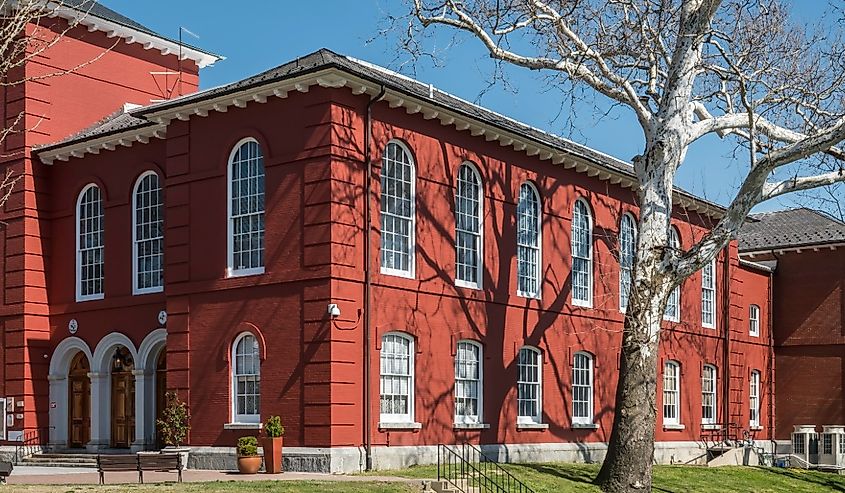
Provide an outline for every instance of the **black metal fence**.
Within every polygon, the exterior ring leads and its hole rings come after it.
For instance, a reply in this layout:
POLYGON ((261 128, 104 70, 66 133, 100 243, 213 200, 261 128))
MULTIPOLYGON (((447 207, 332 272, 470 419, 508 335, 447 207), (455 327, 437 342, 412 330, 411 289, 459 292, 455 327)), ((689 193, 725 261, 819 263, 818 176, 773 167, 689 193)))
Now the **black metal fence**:
POLYGON ((474 445, 466 443, 459 445, 449 445, 439 444, 438 449, 438 481, 444 481, 457 490, 464 493, 476 492, 491 493, 534 493, 532 489, 515 477, 494 460, 484 455, 480 449, 474 445))
POLYGON ((15 464, 19 464, 24 459, 36 453, 46 452, 49 442, 50 427, 45 427, 34 430, 26 431, 23 436, 21 441, 15 445, 15 464))

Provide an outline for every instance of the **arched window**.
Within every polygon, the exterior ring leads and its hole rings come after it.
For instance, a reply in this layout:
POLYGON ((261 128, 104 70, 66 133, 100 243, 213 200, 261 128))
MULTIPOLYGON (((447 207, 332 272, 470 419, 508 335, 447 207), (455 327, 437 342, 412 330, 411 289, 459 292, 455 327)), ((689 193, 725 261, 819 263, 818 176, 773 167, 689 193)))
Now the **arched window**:
POLYGON ((229 161, 229 207, 228 275, 233 276, 259 274, 264 272, 264 223, 265 201, 265 177, 262 148, 254 139, 248 138, 240 142, 231 153, 229 161))
POLYGON ((538 349, 531 347, 522 347, 518 354, 517 371, 518 369, 517 388, 518 423, 527 424, 539 424, 542 420, 542 356, 538 349))
POLYGON ((708 328, 715 328, 715 284, 716 280, 715 271, 715 259, 706 264, 702 269, 702 285, 701 300, 702 326, 708 328))
POLYGON ((572 422, 575 424, 593 424, 593 397, 594 393, 593 368, 593 357, 589 353, 581 352, 576 352, 574 356, 573 366, 572 389, 572 399, 573 407, 572 422))
POLYGON ((233 399, 233 423, 260 423, 260 367, 259 344, 257 339, 253 334, 245 333, 238 337, 233 345, 232 361, 233 399))
POLYGON ((629 214, 624 214, 620 222, 619 245, 620 281, 619 287, 620 293, 620 310, 624 312, 627 308, 631 286, 631 277, 635 259, 636 251, 636 224, 634 218, 629 214))
POLYGON ((760 401, 760 372, 756 370, 751 371, 750 383, 749 398, 750 412, 749 416, 750 420, 750 428, 758 428, 760 425, 759 413, 760 401))
POLYGON ((704 365, 702 368, 702 380, 701 384, 702 388, 702 424, 709 425, 716 424, 717 416, 717 397, 716 388, 717 374, 716 367, 712 365, 704 365))
POLYGON ((101 191, 97 185, 91 184, 83 189, 79 196, 77 204, 77 282, 76 297, 77 301, 83 301, 103 298, 104 292, 104 214, 101 191))
POLYGON ((164 229, 162 192, 160 186, 159 176, 154 172, 147 172, 138 179, 135 186, 133 196, 133 273, 133 293, 138 294, 161 291, 164 285, 163 264, 163 239, 164 229))
POLYGON ((572 301, 574 305, 591 307, 592 303, 592 289, 593 283, 592 260, 592 219, 588 205, 582 198, 575 201, 573 212, 571 240, 572 258, 572 289, 572 301))
POLYGON ((664 366, 663 391, 663 422, 664 426, 680 425, 680 367, 678 363, 674 361, 667 361, 664 366))
POLYGON ((380 355, 380 422, 389 423, 412 423, 414 418, 414 343, 411 337, 402 333, 388 333, 383 336, 380 355))
MULTIPOLYGON (((664 315, 664 318, 677 323, 680 319, 680 285, 677 285, 669 295, 664 315)), ((679 250, 681 245, 679 233, 675 227, 670 227, 669 232, 669 245, 671 249, 679 250)))
POLYGON ((541 246, 541 223, 539 194, 533 185, 528 182, 521 184, 517 209, 517 294, 524 297, 539 298, 540 294, 541 246))
POLYGON ((476 424, 481 422, 483 397, 482 347, 474 341, 458 341, 455 358, 455 424, 476 424))
POLYGON ((760 332, 760 308, 757 304, 752 304, 749 308, 749 335, 755 337, 759 336, 760 332))
POLYGON ((482 193, 480 176, 471 164, 465 163, 459 167, 455 196, 456 259, 456 284, 467 287, 480 288, 482 276, 482 193))
POLYGON ((404 145, 391 140, 387 145, 384 153, 381 174, 381 273, 414 278, 415 220, 415 167, 410 153, 404 145))

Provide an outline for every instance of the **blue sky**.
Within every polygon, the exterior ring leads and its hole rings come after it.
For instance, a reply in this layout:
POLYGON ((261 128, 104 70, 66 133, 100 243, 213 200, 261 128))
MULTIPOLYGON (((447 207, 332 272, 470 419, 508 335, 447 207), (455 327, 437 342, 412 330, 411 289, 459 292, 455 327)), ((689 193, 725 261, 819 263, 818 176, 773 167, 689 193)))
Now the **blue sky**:
MULTIPOLYGON (((236 3, 213 0, 100 0, 103 4, 165 35, 177 38, 180 25, 199 35, 200 39, 185 37, 185 41, 225 56, 225 60, 201 71, 201 86, 207 88, 241 79, 324 47, 406 73, 444 90, 529 124, 572 139, 627 161, 640 152, 643 144, 641 130, 627 110, 610 108, 603 99, 571 104, 557 91, 548 89, 537 73, 517 68, 504 69, 510 88, 499 84, 485 92, 492 73, 492 64, 480 44, 468 38, 452 46, 446 36, 435 41, 443 51, 442 67, 424 60, 412 67, 399 63, 408 57, 397 53, 396 34, 378 35, 386 12, 397 14, 404 12, 406 3, 401 0, 329 0, 307 2, 282 0, 241 0, 236 3)), ((704 139, 692 147, 676 179, 677 185, 723 205, 730 201, 742 177, 736 161, 730 159, 734 148, 714 137, 704 139)), ((810 20, 827 6, 827 0, 792 0, 797 6, 796 14, 810 20)), ((794 206, 796 200, 786 197, 777 202, 758 205, 757 211, 794 206)))

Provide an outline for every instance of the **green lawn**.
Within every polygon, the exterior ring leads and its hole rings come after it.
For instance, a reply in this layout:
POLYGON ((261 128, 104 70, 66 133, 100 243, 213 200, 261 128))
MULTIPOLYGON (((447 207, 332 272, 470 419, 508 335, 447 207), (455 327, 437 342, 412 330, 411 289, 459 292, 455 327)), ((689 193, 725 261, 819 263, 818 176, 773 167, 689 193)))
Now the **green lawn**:
POLYGON ((144 484, 126 484, 101 486, 93 485, 66 485, 62 486, 32 485, 8 485, 0 489, 17 493, 213 493, 354 493, 408 493, 421 491, 418 484, 374 482, 297 481, 247 481, 241 482, 229 481, 227 482, 204 482, 176 484, 172 483, 144 484))
MULTIPOLYGON (((661 492, 684 493, 688 492, 705 493, 728 492, 732 491, 761 493, 826 492, 834 491, 845 492, 845 477, 834 474, 794 469, 751 467, 727 467, 713 468, 690 466, 655 466, 654 491, 661 492)), ((591 482, 599 470, 599 465, 550 463, 546 464, 506 465, 507 469, 538 493, 563 493, 600 492, 591 482)), ((384 471, 377 473, 414 478, 432 478, 437 476, 436 466, 421 466, 397 471, 384 471)))

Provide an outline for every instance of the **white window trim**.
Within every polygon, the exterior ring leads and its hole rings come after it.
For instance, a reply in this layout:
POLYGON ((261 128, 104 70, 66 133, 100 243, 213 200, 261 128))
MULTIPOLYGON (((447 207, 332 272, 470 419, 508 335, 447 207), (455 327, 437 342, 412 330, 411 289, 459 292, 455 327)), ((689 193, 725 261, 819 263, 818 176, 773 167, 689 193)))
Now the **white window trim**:
POLYGON ((537 354, 538 376, 537 414, 533 416, 519 416, 518 390, 519 380, 518 369, 517 372, 517 427, 527 425, 543 425, 542 419, 543 415, 543 354, 538 348, 531 346, 522 346, 517 353, 517 369, 518 363, 519 353, 524 350, 529 350, 537 354))
MULTIPOLYGON (((103 292, 94 294, 82 295, 81 262, 82 256, 80 246, 80 207, 82 199, 87 191, 94 186, 100 190, 100 200, 103 211, 102 229, 103 239, 105 240, 105 206, 103 193, 101 188, 95 183, 88 183, 80 192, 77 199, 75 209, 75 243, 76 253, 75 258, 76 286, 75 295, 76 302, 83 302, 87 301, 100 300, 104 298, 105 284, 105 274, 103 275, 102 286, 103 292)), ((103 242, 103 269, 105 266, 105 241, 103 242)))
POLYGON ((2 422, 0 422, 0 429, 2 432, 0 435, 0 440, 7 440, 7 432, 8 432, 6 424, 7 415, 6 406, 7 399, 15 399, 10 397, 2 397, 0 400, 0 418, 2 418, 2 422))
MULTIPOLYGON (((588 250, 589 254, 588 259, 588 300, 575 299, 570 293, 571 302, 573 306, 578 306, 586 308, 593 308, 593 290, 594 286, 593 263, 594 252, 593 235, 593 218, 591 208, 589 202, 582 197, 579 197, 573 206, 573 220, 574 218, 574 212, 579 202, 584 205, 586 212, 588 223, 588 250)), ((572 261, 574 265, 575 256, 573 252, 572 245, 570 245, 572 261)), ((572 232, 574 225, 573 223, 570 228, 570 234, 573 238, 572 232)))
POLYGON ((517 232, 516 230, 517 240, 516 245, 517 251, 516 255, 517 265, 517 296, 530 299, 541 299, 543 287, 542 285, 543 271, 543 232, 542 228, 543 220, 543 207, 541 195, 535 184, 530 181, 526 181, 520 184, 519 191, 523 185, 528 185, 534 194, 537 202, 537 270, 536 275, 537 293, 531 293, 522 291, 519 286, 518 261, 519 263, 518 252, 519 247, 518 238, 518 224, 519 218, 518 214, 519 200, 519 196, 517 202, 517 232))
MULTIPOLYGON (((132 275, 133 295, 139 295, 162 292, 165 286, 161 286, 146 288, 138 288, 138 255, 137 232, 137 192, 142 180, 148 176, 153 175, 157 176, 159 180, 159 190, 163 192, 161 178, 157 172, 150 170, 141 174, 136 181, 132 191, 132 275)), ((162 209, 164 208, 163 199, 162 201, 162 209)), ((162 269, 165 267, 162 264, 162 269)))
POLYGON ((757 370, 753 370, 750 377, 749 400, 749 427, 753 429, 760 427, 760 377, 761 373, 757 370), (752 409, 756 415, 756 419, 752 419, 751 414, 752 409))
POLYGON ((681 408, 681 398, 682 394, 681 389, 681 369, 680 365, 677 361, 671 360, 665 362, 663 372, 664 370, 663 385, 663 400, 662 405, 663 409, 662 413, 663 423, 664 427, 668 427, 679 426, 681 423, 681 418, 680 414, 681 408), (673 366, 675 369, 676 387, 675 391, 676 397, 674 406, 675 410, 675 418, 667 418, 665 414, 665 396, 666 390, 665 385, 666 381, 665 378, 666 371, 668 366, 673 366))
POLYGON ((708 288, 713 291, 713 296, 711 306, 712 313, 711 315, 712 323, 704 323, 704 313, 703 300, 705 288, 704 283, 704 275, 702 269, 701 299, 701 307, 702 327, 706 328, 715 329, 716 325, 716 314, 718 313, 717 306, 717 292, 716 287, 717 283, 716 262, 715 258, 708 264, 712 270, 712 274, 711 278, 712 282, 712 286, 708 288))
MULTIPOLYGON (((379 408, 379 427, 387 428, 391 428, 390 424, 402 426, 393 426, 393 428, 417 428, 417 424, 414 419, 415 415, 415 363, 416 365, 415 342, 414 337, 407 333, 396 331, 391 331, 383 334, 380 339, 381 345, 379 352, 379 363, 381 366, 381 353, 385 336, 398 336, 409 341, 408 351, 409 355, 409 377, 408 414, 384 414, 379 408)), ((381 379, 381 370, 379 367, 379 379, 381 379)), ((379 393, 379 407, 381 400, 381 393, 379 393)))
POLYGON ((718 418, 718 393, 717 389, 718 373, 716 365, 706 364, 702 366, 702 403, 704 391, 703 387, 704 381, 704 372, 708 369, 712 370, 712 393, 711 391, 712 398, 713 414, 712 418, 705 418, 702 412, 701 425, 713 425, 717 424, 718 418))
POLYGON ((619 224, 619 265, 620 269, 619 274, 619 311, 623 313, 627 312, 627 306, 630 299, 630 291, 633 285, 633 269, 636 262, 637 250, 638 232, 637 221, 633 214, 627 212, 623 214, 619 224), (632 240, 632 263, 629 270, 629 284, 628 299, 623 303, 623 287, 622 282, 625 271, 622 266, 622 240, 623 222, 627 219, 631 220, 633 237, 632 240))
MULTIPOLYGON (((385 146, 382 153, 386 153, 387 146, 391 144, 395 144, 402 148, 409 158, 412 172, 411 183, 411 224, 409 230, 409 242, 410 248, 409 269, 405 270, 385 267, 384 268, 380 242, 378 259, 380 266, 380 273, 386 275, 411 279, 415 279, 416 253, 416 228, 417 224, 416 215, 416 192, 417 170, 416 161, 408 146, 400 140, 395 139, 391 139, 385 146)), ((379 207, 379 234, 382 235, 381 211, 379 207)), ((379 175, 379 184, 381 188, 381 177, 383 172, 384 164, 382 159, 381 169, 379 175)), ((382 192, 380 188, 379 193, 379 201, 381 201, 382 192)))
MULTIPOLYGON (((682 305, 681 300, 682 288, 682 283, 674 288, 670 296, 676 296, 677 302, 677 308, 674 316, 668 315, 664 309, 664 320, 672 322, 679 322, 681 317, 681 309, 682 305)), ((680 234, 675 226, 670 226, 670 233, 669 242, 671 247, 679 249, 681 248, 680 234)))
POLYGON ((595 410, 594 405, 595 383, 595 360, 592 354, 585 351, 579 351, 573 354, 573 367, 572 394, 571 398, 572 402, 572 425, 592 425, 594 422, 595 410), (589 416, 585 417, 575 417, 574 381, 575 361, 579 355, 585 356, 589 363, 589 382, 588 405, 589 416))
POLYGON ((759 337, 760 333, 760 307, 755 304, 751 304, 749 308, 749 335, 753 337, 759 337))
MULTIPOLYGON (((238 269, 234 269, 234 248, 232 206, 232 163, 236 152, 238 152, 243 145, 249 142, 253 142, 257 144, 262 152, 262 161, 263 159, 263 150, 260 143, 254 137, 246 137, 237 142, 233 147, 227 161, 227 194, 226 198, 227 202, 227 259, 226 278, 232 278, 263 274, 265 271, 265 266, 252 268, 238 269)), ((266 169, 265 172, 265 210, 262 214, 266 214, 266 169)), ((266 246, 266 235, 265 238, 265 244, 262 248, 266 246)))
POLYGON ((231 364, 230 371, 230 396, 231 416, 230 429, 235 429, 232 425, 260 425, 262 422, 260 413, 261 405, 261 361, 260 357, 261 353, 261 343, 258 337, 254 334, 250 332, 243 332, 236 337, 231 346, 230 351, 231 364), (237 376, 236 372, 237 358, 237 347, 241 340, 249 336, 255 338, 259 345, 259 370, 258 374, 259 380, 259 414, 255 415, 242 415, 237 413, 237 387, 236 380, 237 376))
MULTIPOLYGON (((477 180, 479 185, 478 196, 479 209, 478 216, 479 231, 477 241, 478 256, 476 267, 476 276, 478 281, 474 283, 463 280, 457 278, 457 230, 455 239, 456 247, 456 266, 455 285, 460 287, 481 290, 483 286, 484 246, 484 192, 483 183, 480 173, 477 168, 473 163, 466 161, 459 166, 456 181, 455 206, 455 218, 457 218, 457 182, 460 178, 460 171, 461 167, 466 166, 471 170, 477 180)), ((457 228, 457 219, 456 221, 456 230, 457 228)))
MULTIPOLYGON (((458 415, 454 412, 454 425, 479 425, 483 423, 484 380, 483 363, 484 359, 483 352, 483 346, 476 341, 464 339, 459 341, 456 347, 455 362, 457 362, 458 350, 458 346, 463 343, 471 345, 476 347, 478 351, 478 393, 477 397, 478 401, 477 412, 477 416, 458 415)), ((453 390, 453 402, 456 402, 455 393, 453 390)), ((457 373, 455 376, 457 383, 457 373)), ((456 404, 454 409, 457 410, 456 404)))

